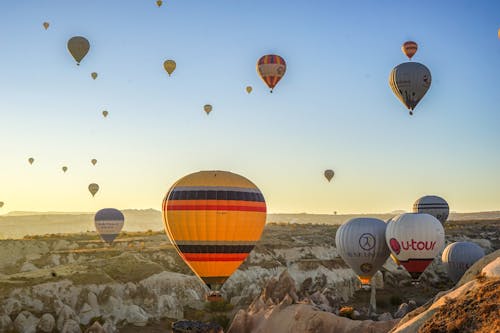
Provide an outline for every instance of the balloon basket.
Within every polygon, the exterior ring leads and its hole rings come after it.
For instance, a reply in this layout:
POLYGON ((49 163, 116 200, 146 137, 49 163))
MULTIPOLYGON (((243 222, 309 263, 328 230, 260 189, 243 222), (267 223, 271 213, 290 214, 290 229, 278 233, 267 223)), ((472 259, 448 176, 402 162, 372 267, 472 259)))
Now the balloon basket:
POLYGON ((206 300, 209 302, 218 302, 223 301, 223 298, 220 292, 218 291, 213 291, 206 295, 206 300))

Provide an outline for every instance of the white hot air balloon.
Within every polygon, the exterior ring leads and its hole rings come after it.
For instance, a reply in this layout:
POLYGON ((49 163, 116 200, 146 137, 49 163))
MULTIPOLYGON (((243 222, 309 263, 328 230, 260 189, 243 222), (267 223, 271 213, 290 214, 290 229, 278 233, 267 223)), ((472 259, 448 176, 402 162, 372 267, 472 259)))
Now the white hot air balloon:
POLYGON ((389 84, 395 95, 410 111, 410 115, 412 115, 414 109, 429 89, 431 84, 431 74, 428 68, 422 64, 415 62, 407 62, 397 65, 391 72, 389 78, 389 84))
POLYGON ((445 199, 438 196, 430 195, 422 197, 415 201, 413 205, 413 212, 418 213, 426 213, 431 215, 438 219, 443 225, 448 218, 449 214, 449 206, 445 199))
POLYGON ((122 230, 124 223, 124 215, 119 210, 112 208, 106 208, 98 211, 95 215, 95 226, 97 231, 102 239, 111 246, 112 243, 122 230))
POLYGON ((350 266, 357 275, 363 285, 368 285, 373 275, 379 270, 389 257, 390 251, 385 242, 386 223, 381 220, 373 218, 353 218, 340 226, 337 231, 335 239, 337 250, 342 259, 350 266))
POLYGON ((434 217, 428 214, 420 213, 405 213, 393 218, 387 225, 386 236, 386 241, 393 255, 397 258, 400 263, 410 274, 412 278, 416 280, 440 252, 444 244, 444 229, 441 223, 434 217))
MULTIPOLYGON (((393 253, 390 253, 390 256, 393 262, 397 265, 397 269, 399 270, 403 270, 402 269, 401 265, 399 261, 393 253)), ((386 221, 386 225, 387 224, 392 221, 394 217, 392 217, 386 221)))
POLYGON ((475 262, 484 257, 485 253, 483 249, 475 243, 467 242, 456 242, 448 245, 444 250, 442 256, 442 261, 451 280, 456 284, 464 274, 475 262))

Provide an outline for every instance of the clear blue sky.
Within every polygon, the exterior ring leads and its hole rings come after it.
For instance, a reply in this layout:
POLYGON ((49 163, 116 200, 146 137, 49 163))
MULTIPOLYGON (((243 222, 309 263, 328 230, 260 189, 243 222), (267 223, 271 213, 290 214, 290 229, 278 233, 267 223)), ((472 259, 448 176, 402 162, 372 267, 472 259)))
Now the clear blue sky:
POLYGON ((423 194, 439 194, 448 200, 453 211, 500 210, 500 92, 500 41, 496 35, 500 24, 500 1, 170 1, 158 8, 153 0, 128 1, 62 1, 0 1, 0 155, 0 201, 5 201, 4 213, 13 210, 90 211, 108 206, 123 208, 160 208, 162 197, 173 182, 185 174, 204 169, 220 169, 241 173, 256 183, 264 193, 270 212, 303 212, 318 213, 382 212, 410 208, 413 201, 423 194), (432 70, 433 84, 411 118, 392 92, 387 81, 391 68, 406 60, 400 49, 401 43, 410 39, 420 43, 414 59, 432 70), (286 75, 271 95, 256 73, 255 66, 259 56, 274 52, 284 57, 288 66, 286 75), (78 68, 66 48, 66 41, 75 34, 88 37, 92 49, 78 68), (166 59, 176 59, 177 69, 170 79, 161 66, 166 59), (94 198, 86 191, 89 182, 98 182, 102 189, 94 198), (332 183, 327 183, 322 174, 327 167, 337 172, 332 183), (202 110, 205 103, 213 104, 213 112, 207 117, 202 110), (95 82, 89 76, 94 70, 100 74, 95 82), (46 32, 41 25, 45 20, 52 24, 46 32), (37 160, 32 167, 26 161, 31 155, 37 160), (248 84, 255 89, 249 96, 244 89, 248 84), (100 115, 103 109, 110 111, 107 120, 100 115), (90 163, 91 157, 99 160, 95 168, 90 163), (63 164, 70 168, 65 175, 61 170, 63 164))

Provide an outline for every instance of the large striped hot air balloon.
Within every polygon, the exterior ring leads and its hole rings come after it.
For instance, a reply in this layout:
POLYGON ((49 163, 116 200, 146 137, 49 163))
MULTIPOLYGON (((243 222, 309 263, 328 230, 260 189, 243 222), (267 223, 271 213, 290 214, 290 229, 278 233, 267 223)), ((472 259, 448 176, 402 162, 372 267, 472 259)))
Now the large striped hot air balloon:
POLYGON ((174 184, 164 198, 162 207, 165 230, 180 255, 193 271, 212 291, 209 300, 219 296, 219 291, 223 284, 244 261, 259 240, 265 224, 266 216, 266 206, 264 198, 259 189, 250 181, 244 177, 230 172, 222 171, 201 171, 183 177, 174 184))
POLYGON ((286 62, 280 55, 265 55, 260 58, 257 63, 257 71, 261 78, 271 90, 270 90, 272 94, 274 88, 284 75, 286 71, 286 62))

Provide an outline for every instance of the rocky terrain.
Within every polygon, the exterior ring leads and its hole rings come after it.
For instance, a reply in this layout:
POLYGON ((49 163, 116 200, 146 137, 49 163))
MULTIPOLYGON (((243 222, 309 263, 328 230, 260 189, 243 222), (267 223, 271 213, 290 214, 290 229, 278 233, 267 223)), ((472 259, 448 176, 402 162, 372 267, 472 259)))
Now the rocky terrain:
MULTIPOLYGON (((376 278, 377 294, 377 309, 375 313, 368 311, 369 292, 362 290, 356 277, 337 255, 334 242, 337 226, 327 225, 275 223, 267 225, 262 239, 247 260, 225 285, 223 292, 227 302, 217 305, 205 303, 205 289, 179 257, 163 232, 122 233, 111 247, 105 245, 94 233, 64 234, 27 237, 20 240, 0 240, 0 332, 83 332, 91 327, 97 321, 103 332, 168 332, 171 322, 179 319, 208 320, 215 321, 227 327, 236 314, 231 332, 251 332, 248 328, 236 328, 242 316, 247 316, 244 322, 249 324, 250 318, 264 317, 271 306, 286 309, 276 314, 277 324, 290 313, 298 314, 298 318, 314 317, 319 326, 324 320, 342 323, 346 327, 368 327, 385 332, 392 328, 397 320, 413 309, 424 304, 440 292, 454 287, 447 278, 438 258, 423 276, 420 285, 414 286, 405 270, 400 270, 389 260, 376 278), (353 323, 340 315, 358 319, 353 323), (256 317, 248 317, 248 313, 255 313, 256 317), (353 311, 344 311, 351 306, 353 311)), ((448 242, 465 239, 478 243, 488 254, 500 248, 500 220, 484 221, 464 221, 448 223, 446 230, 448 242)))

